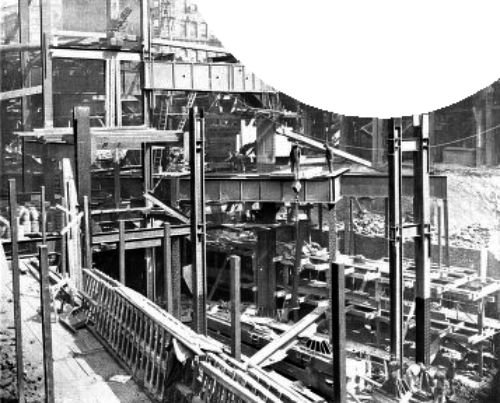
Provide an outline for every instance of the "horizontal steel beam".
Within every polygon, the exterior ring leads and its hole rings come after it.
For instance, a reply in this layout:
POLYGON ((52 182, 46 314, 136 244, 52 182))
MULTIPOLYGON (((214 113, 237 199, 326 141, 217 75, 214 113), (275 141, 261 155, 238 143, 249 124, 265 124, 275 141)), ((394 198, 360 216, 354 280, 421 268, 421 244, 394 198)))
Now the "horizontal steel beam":
MULTIPOLYGON (((245 176, 233 176, 205 177, 205 196, 207 202, 269 202, 280 203, 296 201, 296 194, 292 188, 294 180, 292 175, 281 176, 259 175, 249 175, 245 176)), ((340 199, 340 176, 334 176, 324 176, 300 180, 301 189, 298 195, 298 201, 302 203, 337 203, 340 199)), ((180 182, 179 197, 181 201, 190 200, 189 178, 181 178, 180 182)))
MULTIPOLYGON (((341 192, 342 196, 359 197, 388 197, 389 191, 388 187, 389 185, 387 175, 371 174, 359 174, 349 173, 341 177, 341 192)), ((447 176, 430 175, 430 197, 440 199, 447 199, 447 176)), ((413 196, 413 183, 414 179, 412 175, 403 175, 402 182, 402 192, 403 196, 413 196)))
MULTIPOLYGON (((295 194, 292 189, 293 179, 289 176, 258 175, 253 174, 249 175, 206 175, 205 182, 206 202, 274 202, 278 203, 295 201, 295 194)), ((335 203, 342 197, 388 197, 388 176, 376 174, 357 174, 347 173, 337 177, 320 176, 301 180, 302 189, 299 194, 299 202, 306 203, 335 203)), ((447 199, 447 176, 430 176, 430 197, 441 199, 447 199)), ((189 178, 184 177, 180 179, 179 200, 189 200, 189 178)), ((403 176, 403 196, 413 196, 413 176, 403 176)))
POLYGON ((192 63, 156 61, 152 62, 148 62, 145 68, 145 81, 144 88, 152 90, 170 90, 212 92, 255 93, 277 92, 276 90, 266 84, 252 73, 247 70, 246 67, 240 64, 224 63, 192 63))

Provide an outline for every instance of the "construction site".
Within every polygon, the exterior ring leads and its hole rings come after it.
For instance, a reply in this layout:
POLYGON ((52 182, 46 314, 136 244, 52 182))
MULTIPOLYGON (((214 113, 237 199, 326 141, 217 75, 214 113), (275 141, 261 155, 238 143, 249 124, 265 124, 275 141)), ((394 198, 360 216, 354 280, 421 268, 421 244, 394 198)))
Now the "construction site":
POLYGON ((0 0, 0 402, 464 402, 500 402, 500 80, 457 103, 425 114, 388 119, 348 116, 316 109, 265 83, 238 60, 238 49, 228 49, 214 36, 193 0, 0 0))

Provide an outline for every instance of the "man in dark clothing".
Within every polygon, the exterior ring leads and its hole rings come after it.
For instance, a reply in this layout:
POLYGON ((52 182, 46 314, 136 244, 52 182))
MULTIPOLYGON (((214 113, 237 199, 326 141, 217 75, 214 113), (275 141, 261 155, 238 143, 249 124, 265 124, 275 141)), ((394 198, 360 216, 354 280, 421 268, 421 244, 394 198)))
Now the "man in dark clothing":
POLYGON ((300 162, 301 154, 301 150, 297 142, 294 142, 291 149, 290 156, 290 157, 291 170, 294 174, 297 179, 299 176, 300 162))
POLYGON ((325 142, 324 146, 325 150, 325 154, 326 162, 329 170, 329 174, 333 172, 333 168, 334 154, 332 148, 325 142))

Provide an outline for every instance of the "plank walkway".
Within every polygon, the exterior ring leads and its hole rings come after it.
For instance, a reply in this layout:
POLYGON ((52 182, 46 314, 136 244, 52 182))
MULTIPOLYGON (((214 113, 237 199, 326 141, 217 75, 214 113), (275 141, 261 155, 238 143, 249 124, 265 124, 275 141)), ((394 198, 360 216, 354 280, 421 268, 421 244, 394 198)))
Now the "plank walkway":
MULTIPOLYGON (((52 322, 54 365, 54 382, 56 402, 100 402, 104 403, 113 402, 150 402, 150 400, 132 379, 124 383, 114 382, 109 379, 115 375, 127 375, 126 371, 119 366, 90 332, 86 329, 81 329, 75 334, 68 331, 59 323, 52 322)), ((41 322, 37 310, 39 306, 39 285, 33 276, 28 273, 21 276, 21 300, 24 358, 34 367, 40 368, 39 373, 43 377, 42 366, 41 322)), ((3 258, 3 249, 0 243, 0 300, 2 305, 12 297, 12 276, 9 266, 3 258)), ((11 326, 13 322, 12 303, 5 303, 6 308, 0 312, 0 328, 11 326)))

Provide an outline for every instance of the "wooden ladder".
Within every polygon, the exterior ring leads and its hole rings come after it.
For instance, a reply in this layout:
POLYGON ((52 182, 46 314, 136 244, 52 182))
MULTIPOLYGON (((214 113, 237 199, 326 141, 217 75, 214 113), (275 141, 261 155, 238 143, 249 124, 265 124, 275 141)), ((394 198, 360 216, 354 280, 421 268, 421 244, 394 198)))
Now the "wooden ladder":
POLYGON ((160 110, 158 124, 158 129, 161 130, 166 130, 168 121, 169 107, 169 102, 168 97, 167 97, 162 100, 160 110))
POLYGON ((186 112, 181 119, 179 123, 178 128, 179 131, 183 131, 188 118, 189 109, 192 108, 195 102, 197 94, 196 92, 190 92, 188 96, 186 108, 186 112))

